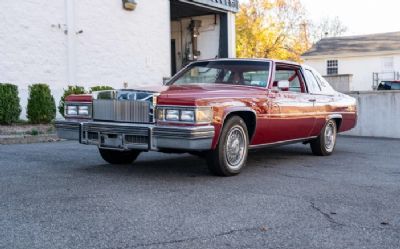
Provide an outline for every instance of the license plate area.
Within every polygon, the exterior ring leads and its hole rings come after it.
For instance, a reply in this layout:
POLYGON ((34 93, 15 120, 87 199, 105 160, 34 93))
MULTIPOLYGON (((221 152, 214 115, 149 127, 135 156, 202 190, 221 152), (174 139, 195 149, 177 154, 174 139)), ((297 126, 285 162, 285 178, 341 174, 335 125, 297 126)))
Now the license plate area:
POLYGON ((113 134, 100 134, 100 140, 99 147, 106 148, 124 149, 123 137, 123 135, 113 134))
POLYGON ((151 139, 151 128, 147 127, 140 126, 128 124, 113 124, 107 123, 90 122, 86 123, 82 123, 80 130, 81 130, 80 143, 85 144, 92 145, 96 145, 101 148, 120 150, 129 150, 133 149, 144 150, 146 151, 150 149, 151 139))
POLYGON ((115 149, 120 150, 134 149, 147 150, 149 149, 149 141, 148 137, 144 136, 130 135, 122 134, 118 134, 100 133, 99 136, 99 142, 98 146, 101 148, 115 149))

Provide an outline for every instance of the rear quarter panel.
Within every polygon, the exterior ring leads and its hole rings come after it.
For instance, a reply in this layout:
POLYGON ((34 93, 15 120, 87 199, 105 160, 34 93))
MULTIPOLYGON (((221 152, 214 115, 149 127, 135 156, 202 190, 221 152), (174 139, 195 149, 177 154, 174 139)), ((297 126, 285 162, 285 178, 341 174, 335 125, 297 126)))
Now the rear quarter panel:
POLYGON ((338 93, 336 95, 326 96, 322 95, 317 97, 317 101, 315 107, 316 122, 312 132, 311 131, 311 136, 318 136, 328 120, 332 118, 336 118, 341 119, 339 128, 337 132, 342 132, 347 131, 355 127, 357 119, 357 104, 355 99, 351 97, 344 94, 338 93), (318 101, 318 98, 325 100, 323 101, 318 101))

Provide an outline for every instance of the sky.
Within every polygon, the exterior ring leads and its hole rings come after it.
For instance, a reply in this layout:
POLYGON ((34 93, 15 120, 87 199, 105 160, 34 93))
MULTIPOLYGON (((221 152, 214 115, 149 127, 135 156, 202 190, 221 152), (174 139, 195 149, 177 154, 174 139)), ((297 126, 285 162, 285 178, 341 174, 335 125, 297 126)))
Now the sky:
POLYGON ((400 0, 300 0, 308 11, 308 14, 311 20, 318 22, 321 18, 338 16, 341 21, 348 29, 345 35, 357 35, 388 32, 400 31, 400 0))

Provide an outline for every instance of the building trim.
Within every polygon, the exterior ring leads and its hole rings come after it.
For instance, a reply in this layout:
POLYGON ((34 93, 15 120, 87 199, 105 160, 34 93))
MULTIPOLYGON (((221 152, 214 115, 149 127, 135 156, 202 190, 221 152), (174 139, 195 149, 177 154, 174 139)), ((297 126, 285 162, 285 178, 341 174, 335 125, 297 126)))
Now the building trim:
POLYGON ((190 4, 194 4, 199 6, 206 7, 221 11, 221 10, 226 11, 237 13, 239 9, 239 5, 238 0, 179 0, 179 1, 190 4))
POLYGON ((229 40, 228 42, 228 14, 226 13, 222 14, 220 14, 220 28, 219 47, 219 52, 218 54, 219 58, 228 58, 229 54, 228 47, 229 40))
POLYGON ((339 53, 331 54, 325 54, 309 56, 305 55, 301 57, 306 60, 317 59, 325 59, 329 58, 330 59, 334 59, 338 58, 339 59, 353 57, 357 57, 376 56, 383 56, 398 55, 400 54, 400 50, 394 50, 390 51, 376 51, 372 52, 352 53, 342 53, 341 55, 340 51, 336 51, 339 53))

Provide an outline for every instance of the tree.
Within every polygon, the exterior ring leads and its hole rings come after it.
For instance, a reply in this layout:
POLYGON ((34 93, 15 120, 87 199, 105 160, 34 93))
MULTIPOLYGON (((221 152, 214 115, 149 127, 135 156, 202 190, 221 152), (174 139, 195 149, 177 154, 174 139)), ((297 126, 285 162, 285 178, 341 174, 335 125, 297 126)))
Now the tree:
POLYGON ((300 55, 310 48, 310 44, 308 34, 308 26, 304 9, 299 0, 250 0, 241 4, 239 12, 237 16, 236 30, 237 34, 237 53, 238 57, 253 57, 270 58, 300 61, 300 55))
POLYGON ((333 18, 327 17, 328 18, 323 18, 320 22, 312 25, 311 28, 311 39, 315 42, 323 38, 330 37, 336 37, 344 34, 348 29, 340 20, 337 16, 333 18))

